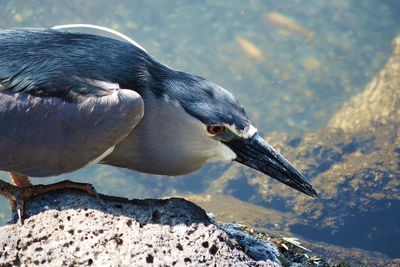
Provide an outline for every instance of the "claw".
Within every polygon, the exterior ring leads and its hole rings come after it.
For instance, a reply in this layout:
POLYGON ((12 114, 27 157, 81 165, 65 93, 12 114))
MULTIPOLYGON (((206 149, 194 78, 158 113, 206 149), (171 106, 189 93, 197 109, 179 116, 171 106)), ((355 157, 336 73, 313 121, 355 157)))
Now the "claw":
POLYGON ((19 225, 23 225, 22 214, 23 216, 23 206, 21 206, 17 208, 18 222, 19 225))
POLYGON ((34 197, 34 193, 33 186, 29 186, 31 187, 25 187, 20 189, 14 194, 16 205, 15 210, 16 208, 16 213, 18 217, 19 218, 17 218, 20 225, 24 224, 23 223, 22 217, 24 213, 24 206, 25 202, 29 200, 34 197))
POLYGON ((24 209, 24 203, 21 199, 20 195, 20 191, 18 191, 14 194, 15 200, 16 205, 14 210, 12 211, 17 214, 17 219, 20 225, 22 225, 23 224, 22 217, 24 209))

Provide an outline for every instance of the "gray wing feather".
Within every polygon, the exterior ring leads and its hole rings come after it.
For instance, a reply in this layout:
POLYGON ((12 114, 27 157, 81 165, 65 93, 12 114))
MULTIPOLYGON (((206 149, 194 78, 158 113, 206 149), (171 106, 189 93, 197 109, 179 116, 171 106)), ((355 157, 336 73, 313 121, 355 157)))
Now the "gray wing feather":
POLYGON ((124 89, 114 89, 110 94, 103 96, 91 96, 77 103, 64 101, 56 97, 41 97, 19 92, 0 92, 0 170, 12 171, 30 176, 39 177, 50 176, 73 171, 85 166, 98 158, 128 135, 136 126, 143 116, 144 106, 142 98, 135 91, 124 89))

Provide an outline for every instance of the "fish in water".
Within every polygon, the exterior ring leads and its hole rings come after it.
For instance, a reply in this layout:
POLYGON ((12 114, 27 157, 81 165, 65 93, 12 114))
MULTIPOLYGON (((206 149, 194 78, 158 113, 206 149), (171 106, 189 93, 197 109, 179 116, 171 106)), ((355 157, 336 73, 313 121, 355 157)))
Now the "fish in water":
POLYGON ((264 16, 269 23, 277 27, 286 29, 292 33, 294 33, 298 35, 306 37, 308 42, 312 40, 314 36, 314 34, 298 24, 298 23, 282 14, 275 12, 272 12, 268 13, 264 13, 264 16))
POLYGON ((264 58, 260 49, 255 46, 254 44, 247 40, 237 35, 236 34, 235 38, 238 43, 246 54, 252 58, 258 63, 260 63, 264 62, 264 58))

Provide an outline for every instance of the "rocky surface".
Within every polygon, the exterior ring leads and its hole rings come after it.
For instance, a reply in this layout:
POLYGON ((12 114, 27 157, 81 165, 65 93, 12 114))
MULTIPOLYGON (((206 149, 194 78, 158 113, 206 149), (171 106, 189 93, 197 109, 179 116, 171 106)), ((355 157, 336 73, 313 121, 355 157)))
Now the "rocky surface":
POLYGON ((257 250, 251 250, 250 257, 244 253, 243 248, 248 248, 251 239, 241 236, 237 239, 223 230, 211 220, 200 207, 183 199, 177 198, 162 200, 131 200, 102 196, 101 200, 76 191, 64 190, 46 194, 28 202, 25 207, 25 217, 23 225, 17 224, 9 224, 0 228, 0 266, 30 266, 37 265, 60 266, 134 266, 150 265, 155 266, 215 266, 279 266, 276 256, 277 248, 267 242, 257 241, 257 250), (241 244, 244 239, 247 244, 241 244))
POLYGON ((282 220, 271 222, 266 221, 259 226, 272 228, 274 224, 310 239, 320 240, 339 245, 345 244, 363 249, 379 251, 394 258, 400 258, 400 220, 398 214, 400 214, 400 89, 400 35, 393 42, 394 53, 384 68, 366 86, 364 91, 354 97, 333 115, 329 123, 315 132, 302 135, 273 133, 266 139, 311 180, 320 196, 317 200, 311 199, 253 171, 238 165, 233 165, 218 179, 213 182, 207 192, 209 194, 220 193, 229 194, 249 202, 292 215, 282 216, 282 220))

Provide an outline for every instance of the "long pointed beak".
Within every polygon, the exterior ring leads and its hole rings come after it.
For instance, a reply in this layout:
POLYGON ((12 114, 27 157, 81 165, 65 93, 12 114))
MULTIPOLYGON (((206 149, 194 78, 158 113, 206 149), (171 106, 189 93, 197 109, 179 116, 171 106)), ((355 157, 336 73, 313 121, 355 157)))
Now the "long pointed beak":
POLYGON ((236 161, 262 172, 279 181, 312 197, 317 197, 317 193, 307 179, 282 156, 276 151, 262 138, 256 133, 252 138, 246 139, 235 139, 225 143, 227 145, 235 152, 237 156, 235 160, 236 161))

